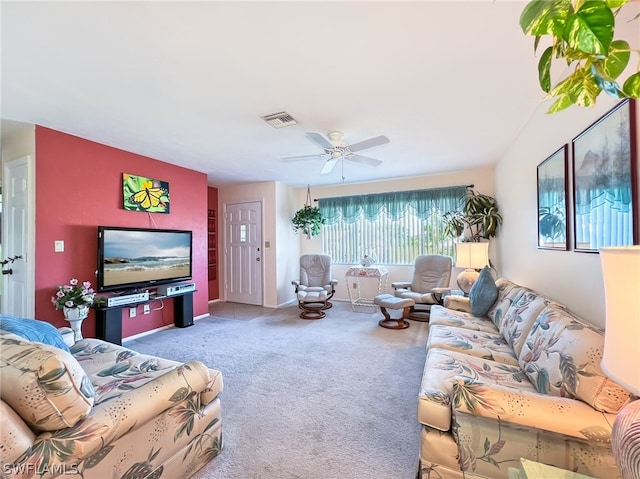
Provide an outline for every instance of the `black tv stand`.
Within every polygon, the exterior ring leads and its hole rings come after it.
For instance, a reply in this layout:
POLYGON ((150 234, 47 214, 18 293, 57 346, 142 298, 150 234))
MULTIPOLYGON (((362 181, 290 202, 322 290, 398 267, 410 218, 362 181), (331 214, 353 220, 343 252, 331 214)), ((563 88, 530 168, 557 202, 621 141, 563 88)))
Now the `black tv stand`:
POLYGON ((122 344, 122 309, 128 308, 158 300, 167 299, 174 299, 174 326, 182 328, 193 325, 193 296, 194 290, 186 293, 177 294, 169 296, 151 295, 148 301, 140 302, 109 307, 105 306, 96 308, 96 338, 120 345, 122 344))

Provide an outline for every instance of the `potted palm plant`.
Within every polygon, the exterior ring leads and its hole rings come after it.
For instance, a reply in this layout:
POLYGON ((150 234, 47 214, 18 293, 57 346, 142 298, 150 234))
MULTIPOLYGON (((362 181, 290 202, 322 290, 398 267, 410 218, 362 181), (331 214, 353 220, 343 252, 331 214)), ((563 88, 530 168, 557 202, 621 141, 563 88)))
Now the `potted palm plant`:
POLYGON ((462 209, 444 213, 442 217, 445 227, 445 235, 455 238, 462 238, 462 241, 467 241, 478 242, 482 239, 487 239, 496 236, 499 227, 502 223, 503 219, 499 212, 496 200, 490 196, 478 193, 469 186, 465 195, 462 200, 462 209))

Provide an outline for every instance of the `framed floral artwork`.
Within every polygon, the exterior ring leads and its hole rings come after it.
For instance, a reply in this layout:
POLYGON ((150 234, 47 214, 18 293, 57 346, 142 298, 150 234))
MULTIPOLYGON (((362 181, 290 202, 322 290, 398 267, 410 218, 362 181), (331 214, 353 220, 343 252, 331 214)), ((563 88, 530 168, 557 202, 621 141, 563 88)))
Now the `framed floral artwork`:
POLYGON ((169 192, 169 183, 164 181, 156 180, 144 177, 123 173, 123 191, 124 209, 132 211, 142 211, 160 213, 170 213, 169 192))
POLYGON ((568 145, 565 145, 559 149, 537 166, 537 194, 538 216, 538 249, 568 250, 567 203, 567 191, 568 145))
POLYGON ((637 213, 637 174, 635 108, 635 100, 628 99, 621 102, 575 138, 572 143, 573 151, 573 206, 574 250, 585 252, 596 252, 602 247, 638 244, 638 226, 634 218, 637 213))

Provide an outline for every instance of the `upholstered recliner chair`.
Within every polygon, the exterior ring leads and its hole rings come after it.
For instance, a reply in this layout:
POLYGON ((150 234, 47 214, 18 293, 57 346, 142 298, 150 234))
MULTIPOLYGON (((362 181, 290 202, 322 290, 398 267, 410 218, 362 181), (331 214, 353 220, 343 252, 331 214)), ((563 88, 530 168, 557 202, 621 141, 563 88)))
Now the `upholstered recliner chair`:
POLYGON ((441 255, 421 255, 416 257, 413 280, 410 282, 393 282, 394 295, 401 298, 411 299, 416 303, 410 310, 408 318, 416 320, 424 321, 428 320, 431 305, 441 303, 443 293, 449 290, 452 266, 452 257, 441 255))
POLYGON ((300 273, 299 280, 292 281, 292 285, 294 285, 300 309, 302 310, 301 317, 308 319, 318 319, 325 316, 323 311, 332 307, 332 305, 329 301, 335 293, 335 287, 339 281, 332 278, 331 267, 331 259, 329 255, 317 254, 308 254, 300 257, 300 273))

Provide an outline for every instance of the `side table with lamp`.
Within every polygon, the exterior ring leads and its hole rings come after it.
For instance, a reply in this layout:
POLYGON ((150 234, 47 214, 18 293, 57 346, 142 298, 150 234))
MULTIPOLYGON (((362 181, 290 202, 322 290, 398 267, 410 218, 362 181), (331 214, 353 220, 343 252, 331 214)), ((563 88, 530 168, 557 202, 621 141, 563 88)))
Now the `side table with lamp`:
MULTIPOLYGON (((635 395, 640 397, 640 246, 603 248, 599 250, 603 273, 606 310, 605 344, 601 366, 604 373, 635 395)), ((611 437, 614 456, 623 479, 640 479, 640 400, 635 400, 620 410, 614 423, 611 437)))

